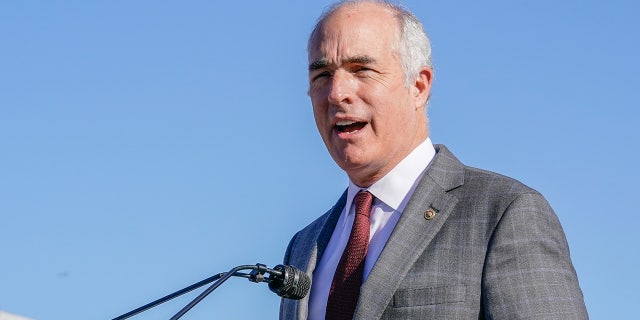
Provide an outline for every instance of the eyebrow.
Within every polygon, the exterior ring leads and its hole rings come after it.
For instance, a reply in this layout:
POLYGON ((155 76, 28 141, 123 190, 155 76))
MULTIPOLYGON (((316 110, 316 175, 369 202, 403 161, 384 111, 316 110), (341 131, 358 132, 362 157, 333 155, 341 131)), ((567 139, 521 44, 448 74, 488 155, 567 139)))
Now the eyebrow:
POLYGON ((321 59, 319 60, 313 61, 309 66, 309 71, 313 71, 321 69, 327 67, 329 64, 327 59, 321 59))
MULTIPOLYGON (((367 55, 360 55, 351 57, 343 61, 343 63, 352 64, 359 64, 368 65, 376 62, 375 59, 367 55)), ((309 66, 309 71, 313 71, 324 68, 328 67, 330 63, 326 58, 323 58, 312 62, 309 66)))

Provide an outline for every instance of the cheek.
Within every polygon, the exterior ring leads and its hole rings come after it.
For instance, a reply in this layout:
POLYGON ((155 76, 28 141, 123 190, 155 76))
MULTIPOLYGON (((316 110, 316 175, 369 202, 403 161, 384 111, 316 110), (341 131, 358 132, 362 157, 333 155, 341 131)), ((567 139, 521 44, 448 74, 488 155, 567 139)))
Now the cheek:
POLYGON ((311 96, 311 102, 312 110, 314 114, 314 116, 317 115, 321 114, 323 110, 326 110, 326 108, 324 108, 321 102, 317 97, 311 96))
MULTIPOLYGON (((316 118, 324 116, 325 118, 327 117, 328 109, 329 106, 327 98, 323 96, 321 92, 317 91, 314 91, 309 94, 314 115, 316 118)), ((327 120, 322 118, 322 122, 327 120)))
POLYGON ((394 140, 405 135, 400 134, 413 129, 417 115, 413 114, 411 107, 405 104, 397 104, 397 101, 387 101, 388 104, 383 104, 387 106, 394 105, 390 108, 384 108, 378 111, 375 118, 376 122, 374 125, 378 130, 380 134, 385 135, 387 140, 394 140), (396 105, 392 104, 396 103, 396 105))
POLYGON ((325 128, 327 127, 327 119, 326 108, 323 107, 317 104, 312 102, 313 113, 315 122, 318 130, 321 134, 322 135, 324 135, 325 128))

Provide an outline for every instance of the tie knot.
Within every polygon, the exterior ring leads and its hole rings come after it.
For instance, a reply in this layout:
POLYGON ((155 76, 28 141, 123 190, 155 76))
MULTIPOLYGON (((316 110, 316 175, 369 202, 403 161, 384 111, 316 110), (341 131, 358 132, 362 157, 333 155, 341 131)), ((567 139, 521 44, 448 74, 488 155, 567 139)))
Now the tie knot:
POLYGON ((364 215, 369 218, 373 200, 373 196, 370 192, 366 191, 361 191, 356 194, 354 201, 356 205, 356 214, 364 215))

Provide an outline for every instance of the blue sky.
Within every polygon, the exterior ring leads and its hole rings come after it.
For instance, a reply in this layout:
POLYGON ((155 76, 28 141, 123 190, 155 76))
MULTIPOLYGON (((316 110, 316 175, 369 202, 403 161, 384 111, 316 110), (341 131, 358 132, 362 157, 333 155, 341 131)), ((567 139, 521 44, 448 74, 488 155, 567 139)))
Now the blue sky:
MULTIPOLYGON (((306 39, 318 14, 330 1, 180 1, 4 1, 0 3, 0 309, 41 320, 109 319, 197 281, 239 265, 259 263, 278 265, 291 235, 329 208, 347 185, 347 178, 329 157, 317 133, 307 95, 306 39)), ((402 2, 422 20, 431 38, 436 72, 429 113, 432 141, 445 144, 466 164, 510 175, 543 192, 563 223, 591 319, 625 319, 637 313, 640 260, 637 210, 632 203, 637 197, 640 110, 637 101, 639 64, 637 1, 413 1, 402 2)), ((265 286, 234 277, 182 318, 272 319, 277 316, 279 299, 265 286)), ((195 292, 132 319, 167 319, 195 297, 195 292)))

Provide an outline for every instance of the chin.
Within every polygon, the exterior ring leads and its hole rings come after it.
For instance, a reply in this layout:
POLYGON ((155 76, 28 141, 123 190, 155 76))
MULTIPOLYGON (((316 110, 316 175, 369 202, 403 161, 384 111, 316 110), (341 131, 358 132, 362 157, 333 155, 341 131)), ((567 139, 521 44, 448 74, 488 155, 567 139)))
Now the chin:
POLYGON ((335 161, 338 165, 340 167, 346 172, 349 174, 362 170, 367 164, 367 162, 362 159, 346 158, 342 158, 338 160, 334 159, 335 161))

